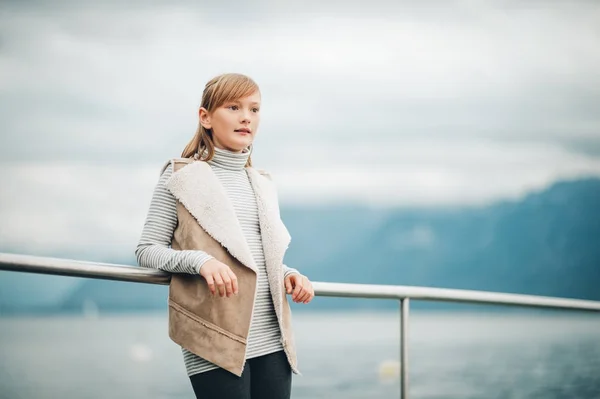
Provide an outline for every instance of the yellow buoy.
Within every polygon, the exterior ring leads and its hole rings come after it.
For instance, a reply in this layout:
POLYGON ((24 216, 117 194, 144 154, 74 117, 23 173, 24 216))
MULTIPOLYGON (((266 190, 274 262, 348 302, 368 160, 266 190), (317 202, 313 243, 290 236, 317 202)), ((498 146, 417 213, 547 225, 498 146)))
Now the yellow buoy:
POLYGON ((401 366, 399 361, 393 360, 388 360, 383 362, 379 366, 379 376, 380 382, 385 383, 391 383, 396 381, 399 379, 401 366))

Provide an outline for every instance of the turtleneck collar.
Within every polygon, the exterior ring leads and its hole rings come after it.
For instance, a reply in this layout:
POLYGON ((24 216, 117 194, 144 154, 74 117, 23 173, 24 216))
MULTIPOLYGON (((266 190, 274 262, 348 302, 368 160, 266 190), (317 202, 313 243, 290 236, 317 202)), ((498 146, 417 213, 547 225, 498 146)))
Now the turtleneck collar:
POLYGON ((243 170, 247 162, 250 155, 250 151, 246 150, 240 153, 230 151, 218 148, 215 147, 215 152, 214 156, 208 163, 212 166, 216 166, 224 169, 231 170, 243 170))

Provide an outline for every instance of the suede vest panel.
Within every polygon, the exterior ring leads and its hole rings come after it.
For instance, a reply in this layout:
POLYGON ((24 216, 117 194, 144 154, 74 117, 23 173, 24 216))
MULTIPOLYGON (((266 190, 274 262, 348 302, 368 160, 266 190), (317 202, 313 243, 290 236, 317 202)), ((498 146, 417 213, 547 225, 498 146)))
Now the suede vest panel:
MULTIPOLYGON (((193 353, 239 376, 244 369, 247 340, 254 307, 257 285, 256 267, 252 264, 246 265, 241 262, 223 245, 210 235, 188 208, 196 210, 204 204, 182 204, 178 197, 177 206, 178 223, 172 239, 172 248, 178 250, 202 250, 229 266, 238 279, 239 293, 229 298, 211 294, 204 278, 200 275, 180 274, 173 274, 169 289, 169 336, 176 343, 193 353)), ((282 256, 266 256, 269 283, 282 336, 281 341, 292 370, 298 374, 291 321, 291 313, 283 285, 281 266, 282 256)), ((280 231, 282 224, 277 211, 276 219, 270 211, 268 216, 262 213, 261 227, 270 231, 280 231), (280 222, 281 226, 270 226, 280 222)), ((186 159, 172 161, 175 173, 195 161, 186 159)), ((236 248, 237 253, 244 254, 243 249, 236 248)), ((212 184, 210 178, 206 184, 212 184)), ((217 192, 217 188, 211 187, 217 192)))

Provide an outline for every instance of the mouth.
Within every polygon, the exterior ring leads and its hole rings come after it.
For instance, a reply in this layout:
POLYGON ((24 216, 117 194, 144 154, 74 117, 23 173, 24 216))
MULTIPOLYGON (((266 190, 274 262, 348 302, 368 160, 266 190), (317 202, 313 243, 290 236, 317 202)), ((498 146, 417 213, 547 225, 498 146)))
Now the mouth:
POLYGON ((251 130, 248 128, 243 128, 239 129, 237 129, 234 131, 240 133, 245 134, 251 134, 251 130))

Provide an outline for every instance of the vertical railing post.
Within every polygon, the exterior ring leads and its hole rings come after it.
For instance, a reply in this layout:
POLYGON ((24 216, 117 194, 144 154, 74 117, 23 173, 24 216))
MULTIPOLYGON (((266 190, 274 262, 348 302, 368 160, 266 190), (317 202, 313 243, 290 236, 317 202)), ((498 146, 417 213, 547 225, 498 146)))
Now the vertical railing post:
POLYGON ((408 328, 409 306, 409 298, 404 298, 400 300, 400 399, 408 399, 408 350, 407 346, 408 340, 408 328))

